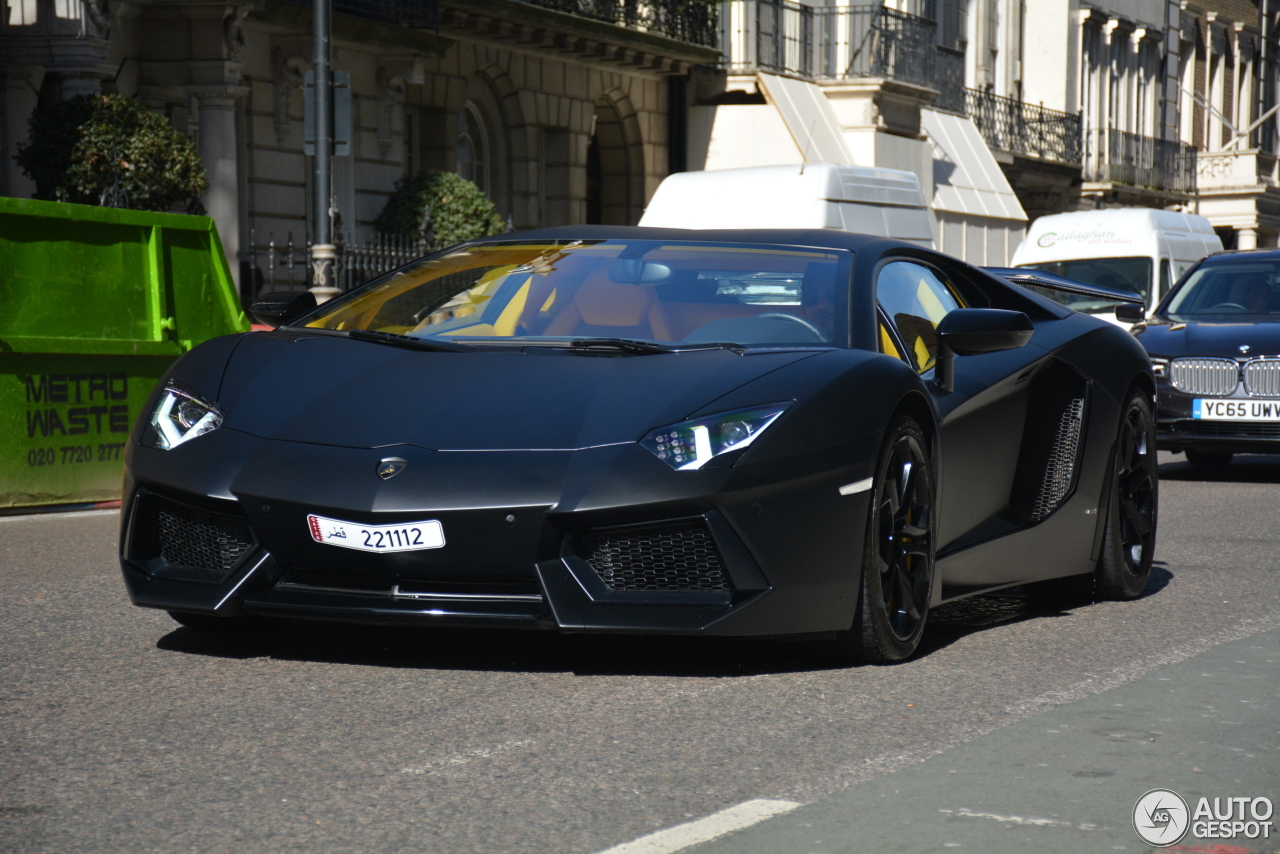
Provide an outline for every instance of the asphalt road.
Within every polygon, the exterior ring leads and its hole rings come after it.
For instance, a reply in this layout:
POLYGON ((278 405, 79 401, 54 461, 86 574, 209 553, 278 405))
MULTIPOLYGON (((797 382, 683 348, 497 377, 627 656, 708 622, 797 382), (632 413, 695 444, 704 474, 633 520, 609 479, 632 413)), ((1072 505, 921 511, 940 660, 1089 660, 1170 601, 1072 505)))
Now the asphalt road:
MULTIPOLYGON (((1279 524, 1280 457, 1255 457, 1220 472, 1196 470, 1176 460, 1162 466, 1160 541, 1147 595, 1133 603, 1072 603, 1062 609, 1035 609, 1017 595, 996 596, 936 614, 919 656, 893 667, 842 668, 806 644, 389 630, 297 624, 248 638, 212 638, 178 627, 166 615, 130 606, 114 560, 117 517, 111 513, 0 519, 0 850, 31 852, 344 852, 594 852, 758 798, 814 805, 710 844, 706 851, 761 850, 760 837, 805 812, 897 790, 882 814, 937 812, 936 792, 963 785, 978 793, 993 771, 944 777, 975 758, 1031 755, 1057 716, 1071 716, 1216 654, 1226 676, 1165 701, 1193 718, 1189 704, 1254 703, 1250 727, 1265 734, 1250 760, 1274 769, 1280 706, 1263 696, 1233 697, 1232 667, 1266 668, 1280 634, 1279 524)), ((1108 824, 1123 829, 1139 794, 1187 777, 1189 763, 1215 760, 1171 747, 1134 772, 1091 778, 1097 803, 1115 802, 1108 824)), ((924 851, 940 840, 892 833, 890 827, 868 848, 844 840, 837 850, 924 851)), ((1064 753, 1085 773, 1119 763, 1103 741, 1082 741, 1064 753)), ((1028 851, 1025 838, 1010 836, 974 851, 1028 851)), ((1147 851, 1129 831, 1119 843, 1078 849, 1147 851)), ((1112 703, 1105 726, 1124 731, 1127 712, 1112 703)), ((1135 710, 1129 730, 1149 732, 1149 716, 1135 710)), ((788 838, 787 851, 826 851, 788 838)))

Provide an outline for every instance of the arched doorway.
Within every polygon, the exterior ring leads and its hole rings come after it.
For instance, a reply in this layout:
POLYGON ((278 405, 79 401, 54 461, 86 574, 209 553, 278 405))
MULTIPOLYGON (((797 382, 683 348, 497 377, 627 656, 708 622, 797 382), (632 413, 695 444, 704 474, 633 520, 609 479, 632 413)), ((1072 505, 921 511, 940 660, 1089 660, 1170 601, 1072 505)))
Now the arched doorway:
POLYGON ((633 225, 639 220, 643 205, 643 154, 636 113, 625 93, 615 90, 596 99, 594 129, 587 151, 587 223, 633 225))

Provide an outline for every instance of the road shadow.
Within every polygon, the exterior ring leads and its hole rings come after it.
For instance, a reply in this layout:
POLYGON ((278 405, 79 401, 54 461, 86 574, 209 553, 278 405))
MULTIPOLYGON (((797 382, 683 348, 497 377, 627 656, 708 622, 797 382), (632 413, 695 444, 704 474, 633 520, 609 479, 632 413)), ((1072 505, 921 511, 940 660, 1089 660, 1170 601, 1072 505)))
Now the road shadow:
MULTIPOLYGON (((965 637, 993 627, 1029 620, 1051 618, 1069 618, 1079 609, 1092 606, 1096 601, 1088 577, 1077 579, 1061 579, 1050 582, 1009 588, 994 593, 972 597, 943 605, 931 610, 927 627, 915 657, 931 654, 965 637)), ((1139 599, 1156 595, 1166 587, 1174 577, 1163 561, 1153 561, 1148 581, 1139 599)))
POLYGON ((1280 483, 1280 455, 1236 455, 1229 464, 1222 466, 1195 465, 1187 461, 1184 455, 1174 455, 1162 451, 1160 457, 1159 476, 1161 480, 1221 483, 1280 483))
MULTIPOLYGON (((160 638, 156 647, 169 652, 234 659, 266 658, 390 668, 506 672, 573 673, 577 675, 638 675, 677 677, 732 677, 844 669, 851 666, 820 641, 646 636, 566 635, 550 632, 383 627, 296 621, 270 621, 243 631, 213 634, 180 627, 160 638)), ((914 661, 974 633, 1020 620, 1069 617, 1075 609, 1091 604, 1089 595, 1046 597, 1040 591, 1014 588, 974 597, 933 609, 914 661)), ((1155 567, 1144 596, 1155 595, 1173 576, 1161 567, 1155 567)))

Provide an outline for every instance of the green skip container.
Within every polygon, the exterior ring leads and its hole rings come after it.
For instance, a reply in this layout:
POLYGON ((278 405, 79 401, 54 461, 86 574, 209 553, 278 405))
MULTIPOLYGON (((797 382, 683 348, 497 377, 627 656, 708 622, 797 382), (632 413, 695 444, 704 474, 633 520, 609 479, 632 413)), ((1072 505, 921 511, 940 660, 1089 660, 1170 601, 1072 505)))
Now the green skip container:
POLYGON ((0 197, 0 509, 103 502, 120 499, 123 452, 130 430, 153 386, 176 358, 208 338, 250 330, 250 325, 238 301, 215 225, 206 217, 166 214, 0 197))

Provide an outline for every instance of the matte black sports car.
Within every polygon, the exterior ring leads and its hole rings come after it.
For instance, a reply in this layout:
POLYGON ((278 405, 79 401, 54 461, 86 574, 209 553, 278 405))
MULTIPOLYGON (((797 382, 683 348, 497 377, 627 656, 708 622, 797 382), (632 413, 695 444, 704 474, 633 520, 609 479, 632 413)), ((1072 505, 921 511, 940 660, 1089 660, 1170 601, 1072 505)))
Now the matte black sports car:
POLYGON ((184 356, 158 386, 128 448, 121 550, 123 573, 135 605, 166 609, 185 625, 205 629, 255 615, 373 623, 544 628, 564 631, 733 635, 816 634, 861 661, 897 661, 915 650, 931 606, 981 591, 1066 576, 1095 577, 1100 596, 1134 598, 1145 586, 1154 547, 1157 493, 1150 362, 1132 335, 947 256, 896 241, 829 231, 699 231, 582 226, 512 234, 452 247, 317 307, 310 295, 278 294, 254 309, 279 329, 212 340, 184 356))
POLYGON ((1212 254, 1193 267, 1162 302, 1151 317, 1132 330, 1151 355, 1158 386, 1157 448, 1186 452, 1189 462, 1204 465, 1226 465, 1236 453, 1275 453, 1280 450, 1280 250, 1253 250, 1212 254))

